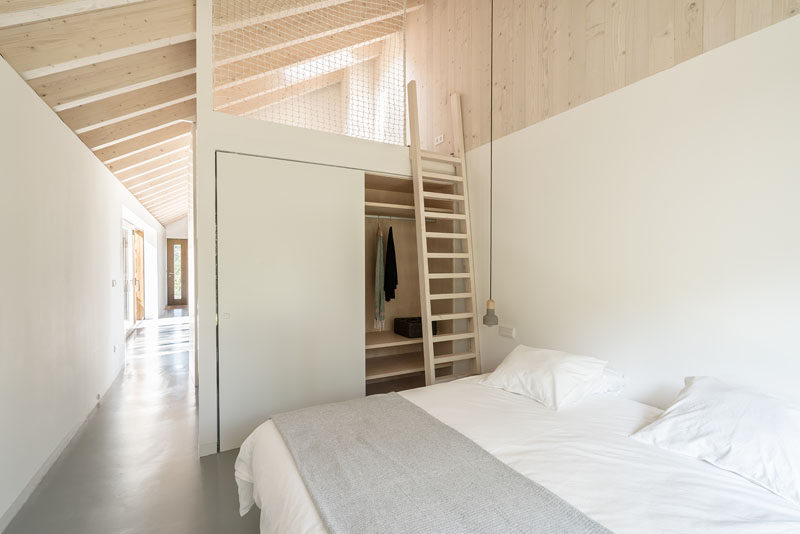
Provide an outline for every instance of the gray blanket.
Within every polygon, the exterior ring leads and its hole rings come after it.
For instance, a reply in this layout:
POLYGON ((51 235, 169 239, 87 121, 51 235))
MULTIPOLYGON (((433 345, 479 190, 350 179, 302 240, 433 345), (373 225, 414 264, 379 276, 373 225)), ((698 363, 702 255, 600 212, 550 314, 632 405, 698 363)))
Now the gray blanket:
POLYGON ((385 533, 476 533, 513 532, 536 533, 605 533, 610 532, 546 489, 507 466, 472 441, 395 393, 303 409, 274 416, 273 420, 292 455, 322 520, 331 534, 385 533))

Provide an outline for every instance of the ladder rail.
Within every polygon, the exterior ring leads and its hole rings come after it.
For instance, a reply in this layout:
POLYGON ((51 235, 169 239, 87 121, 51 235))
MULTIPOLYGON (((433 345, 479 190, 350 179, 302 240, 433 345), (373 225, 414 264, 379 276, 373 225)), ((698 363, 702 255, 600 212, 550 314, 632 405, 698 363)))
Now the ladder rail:
POLYGON ((420 142, 417 91, 416 82, 413 80, 408 83, 407 92, 409 117, 410 153, 413 181, 415 216, 417 233, 418 271, 421 296, 421 311, 423 342, 423 351, 426 386, 435 383, 435 371, 433 337, 431 317, 431 304, 429 282, 429 269, 427 248, 423 174, 420 142))
POLYGON ((463 221, 466 247, 468 255, 469 291, 472 295, 470 304, 473 317, 472 323, 474 336, 472 340, 474 356, 472 370, 474 374, 480 374, 482 370, 479 332, 480 326, 478 315, 474 269, 474 258, 473 254, 469 196, 466 163, 466 153, 464 144, 462 111, 460 94, 453 92, 450 96, 451 112, 451 118, 453 125, 453 137, 454 155, 460 160, 455 164, 456 174, 463 177, 461 185, 463 199, 464 213, 468 215, 463 221))

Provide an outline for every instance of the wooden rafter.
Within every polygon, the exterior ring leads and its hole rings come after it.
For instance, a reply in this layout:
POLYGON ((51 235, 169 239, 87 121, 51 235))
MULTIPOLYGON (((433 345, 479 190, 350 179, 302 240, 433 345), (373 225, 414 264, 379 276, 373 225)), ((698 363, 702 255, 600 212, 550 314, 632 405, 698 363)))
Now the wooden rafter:
POLYGON ((103 162, 108 163, 120 158, 136 153, 139 151, 152 148, 159 144, 192 132, 192 124, 187 122, 178 122, 109 146, 95 151, 95 155, 103 162))
POLYGON ((117 7, 128 4, 142 1, 144 0, 0 0, 0 26, 8 26, 28 23, 55 18, 59 18, 84 12, 117 7))
POLYGON ((196 90, 195 74, 185 76, 107 98, 65 110, 60 112, 59 116, 71 129, 78 131, 110 121, 145 111, 151 108, 161 106, 194 97, 196 90))
MULTIPOLYGON (((326 7, 308 12, 304 12, 242 28, 220 33, 214 36, 214 60, 217 65, 265 53, 335 35, 344 31, 358 28, 390 18, 402 16, 403 12, 402 4, 374 3, 366 3, 361 0, 356 0, 326 7), (246 32, 249 38, 243 42, 241 38, 242 32, 246 32)), ((408 0, 407 11, 413 11, 423 5, 423 0, 408 0)))
POLYGON ((184 173, 178 176, 168 179, 154 181, 140 187, 132 190, 135 195, 141 195, 156 189, 165 188, 163 187, 174 185, 181 183, 188 184, 188 175, 184 173))
MULTIPOLYGON (((263 76, 238 84, 215 90, 214 97, 215 109, 219 110, 240 101, 281 89, 287 85, 286 80, 292 77, 284 69, 267 73, 263 76)), ((350 66, 364 62, 379 56, 383 49, 384 41, 379 41, 350 49, 351 56, 351 63, 343 66, 350 66)))
POLYGON ((174 162, 159 169, 155 169, 147 173, 133 177, 121 181, 125 186, 129 188, 148 181, 154 178, 159 178, 168 173, 175 171, 185 171, 190 167, 189 163, 182 161, 174 162))
POLYGON ((237 61, 224 66, 215 68, 215 86, 221 86, 238 82, 243 82, 287 66, 298 63, 351 47, 375 41, 397 32, 402 28, 402 16, 394 17, 354 29, 338 33, 334 37, 323 37, 304 43, 291 46, 272 52, 237 61))
POLYGON ((75 102, 85 103, 106 96, 110 93, 130 88, 137 88, 138 85, 176 74, 189 73, 195 69, 195 40, 184 42, 92 64, 82 67, 52 74, 29 80, 29 84, 45 102, 54 107, 66 105, 75 102))
POLYGON ((129 190, 134 191, 153 183, 171 180, 178 177, 186 176, 190 171, 190 167, 187 165, 162 174, 157 174, 153 176, 149 177, 138 178, 127 183, 126 186, 129 190))
POLYGON ((0 54, 20 73, 36 69, 100 55, 115 50, 128 48, 181 35, 193 34, 195 30, 195 0, 150 0, 111 9, 90 12, 0 29, 0 54))
POLYGON ((230 114, 241 115, 257 110, 284 100, 290 97, 297 96, 321 89, 341 82, 344 77, 345 69, 341 69, 322 76, 303 81, 299 83, 286 86, 278 90, 267 93, 238 103, 230 106, 224 109, 225 112, 230 114))
POLYGON ((190 136, 186 134, 179 137, 133 154, 123 157, 106 165, 113 172, 119 172, 152 160, 158 157, 175 151, 181 149, 190 150, 192 145, 190 136))
POLYGON ((295 0, 290 4, 278 2, 262 2, 263 11, 255 16, 242 17, 242 10, 232 9, 226 9, 226 6, 231 6, 230 0, 213 0, 212 20, 214 29, 219 32, 226 31, 237 28, 241 28, 301 13, 347 2, 350 0, 295 0))
POLYGON ((129 180, 163 168, 174 163, 183 162, 187 165, 191 163, 191 152, 185 149, 163 155, 131 168, 116 173, 116 177, 121 181, 125 182, 129 180))
POLYGON ((193 120, 196 112, 195 100, 193 99, 122 121, 106 126, 87 131, 79 135, 82 141, 91 149, 96 149, 104 145, 123 140, 149 130, 157 128, 179 120, 193 120))
POLYGON ((172 185, 156 191, 152 191, 142 195, 137 195, 137 198, 146 206, 154 206, 161 205, 172 200, 172 195, 176 195, 185 191, 188 192, 188 182, 172 185))

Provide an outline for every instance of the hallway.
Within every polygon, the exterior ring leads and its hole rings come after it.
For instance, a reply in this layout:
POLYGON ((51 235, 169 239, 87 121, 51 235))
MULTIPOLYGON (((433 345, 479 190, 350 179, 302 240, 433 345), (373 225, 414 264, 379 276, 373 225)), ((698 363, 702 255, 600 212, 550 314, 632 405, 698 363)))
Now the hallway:
POLYGON ((258 533, 257 510, 240 519, 233 472, 236 451, 197 460, 197 413, 196 394, 189 380, 189 357, 192 346, 189 317, 165 317, 156 321, 145 321, 128 340, 125 369, 104 399, 8 527, 5 534, 224 533, 258 533))

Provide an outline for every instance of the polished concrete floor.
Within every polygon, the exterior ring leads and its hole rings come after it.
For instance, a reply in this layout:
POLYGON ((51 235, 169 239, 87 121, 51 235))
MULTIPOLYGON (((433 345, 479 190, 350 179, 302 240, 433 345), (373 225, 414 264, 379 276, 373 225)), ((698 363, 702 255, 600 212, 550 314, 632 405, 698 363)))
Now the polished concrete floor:
POLYGON ((127 359, 123 375, 112 387, 110 392, 8 527, 4 534, 39 534, 196 533, 233 534, 258 532, 258 517, 255 509, 244 518, 239 518, 233 467, 236 451, 197 460, 197 409, 195 392, 189 381, 190 326, 188 317, 172 317, 144 322, 128 340, 127 359))

